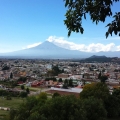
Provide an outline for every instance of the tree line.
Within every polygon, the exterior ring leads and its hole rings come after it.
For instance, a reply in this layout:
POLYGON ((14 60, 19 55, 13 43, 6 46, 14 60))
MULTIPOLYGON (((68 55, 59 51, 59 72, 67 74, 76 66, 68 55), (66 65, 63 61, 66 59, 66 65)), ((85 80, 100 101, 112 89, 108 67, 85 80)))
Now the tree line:
POLYGON ((21 105, 20 105, 18 109, 14 110, 15 109, 10 110, 9 116, 7 116, 6 120, 107 120, 110 118, 119 118, 120 116, 120 89, 118 89, 114 90, 112 94, 110 94, 109 90, 106 84, 102 83, 92 83, 94 84, 85 85, 84 89, 83 90, 80 94, 78 98, 73 95, 64 96, 57 93, 54 93, 52 98, 47 98, 47 94, 45 93, 41 93, 37 96, 35 96, 27 97, 26 101, 21 105))

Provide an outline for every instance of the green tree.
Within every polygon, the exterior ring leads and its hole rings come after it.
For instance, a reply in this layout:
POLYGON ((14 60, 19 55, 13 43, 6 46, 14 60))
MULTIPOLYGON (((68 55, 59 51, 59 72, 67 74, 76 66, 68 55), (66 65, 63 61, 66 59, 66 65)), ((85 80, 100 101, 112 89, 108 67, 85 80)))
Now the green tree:
POLYGON ((86 84, 83 89, 83 90, 80 94, 80 98, 82 99, 86 99, 90 97, 94 97, 102 100, 103 101, 107 100, 109 96, 110 95, 109 90, 106 84, 100 83, 94 83, 90 84, 86 84))
POLYGON ((120 116, 120 88, 116 89, 113 90, 113 92, 112 92, 112 96, 114 96, 116 100, 116 102, 113 102, 113 104, 115 104, 117 106, 113 108, 116 108, 116 110, 118 111, 119 115, 120 116), (116 103, 116 104, 115 103, 116 103), (117 109, 118 108, 118 109, 117 109))
POLYGON ((102 78, 101 77, 101 70, 100 73, 98 75, 98 79, 102 78))
POLYGON ((52 98, 59 97, 61 95, 59 93, 55 92, 52 97, 52 98))
POLYGON ((120 35, 120 12, 116 12, 114 16, 111 9, 111 6, 115 4, 115 2, 119 2, 119 0, 64 0, 65 2, 65 6, 68 9, 65 15, 66 17, 65 21, 64 19, 64 24, 65 24, 68 30, 68 36, 72 35, 71 34, 71 32, 76 32, 77 34, 79 31, 82 35, 84 31, 84 29, 82 25, 82 20, 85 19, 86 19, 86 15, 89 14, 92 21, 93 23, 94 21, 97 25, 100 22, 105 22, 106 18, 109 17, 113 16, 113 21, 106 26, 107 28, 108 26, 108 31, 106 33, 106 37, 107 39, 108 35, 114 33, 116 36, 119 32, 119 37, 120 35))
POLYGON ((10 95, 7 95, 6 98, 6 100, 11 100, 12 99, 10 95))
POLYGON ((103 74, 100 78, 101 82, 104 83, 105 83, 105 82, 108 78, 108 76, 104 75, 103 74))
POLYGON ((29 95, 30 91, 28 87, 27 86, 26 91, 29 95))
POLYGON ((87 120, 86 117, 86 112, 83 110, 82 103, 77 101, 79 100, 76 97, 72 96, 62 96, 60 97, 55 97, 54 99, 50 99, 50 100, 46 102, 46 105, 42 107, 42 113, 41 113, 46 120, 87 120))
POLYGON ((13 77, 13 73, 11 71, 10 75, 10 79, 14 78, 13 77))
POLYGON ((9 114, 10 118, 9 120, 80 120, 87 120, 86 117, 86 112, 87 111, 83 110, 82 102, 77 99, 76 97, 72 96, 66 96, 56 97, 53 99, 47 99, 47 100, 43 102, 43 99, 36 99, 38 98, 31 96, 33 97, 28 97, 24 103, 16 110, 14 115, 12 117, 13 111, 11 111, 10 116, 9 114))
POLYGON ((9 70, 10 68, 10 67, 5 65, 5 66, 2 67, 2 70, 9 70))
POLYGON ((82 79, 83 85, 87 84, 86 83, 85 79, 82 79))
POLYGON ((65 79, 64 81, 63 88, 67 89, 68 87, 68 82, 69 84, 68 79, 65 79))
POLYGON ((71 78, 69 81, 69 85, 67 86, 73 87, 73 80, 71 78))
POLYGON ((113 95, 109 95, 108 99, 104 102, 106 111, 107 111, 107 114, 108 118, 115 118, 119 117, 120 113, 120 99, 117 98, 117 97, 113 95))
POLYGON ((21 85, 21 89, 24 90, 25 89, 24 85, 21 85))
POLYGON ((48 77, 54 76, 53 75, 53 71, 52 70, 48 70, 46 74, 48 77))
POLYGON ((68 83, 68 79, 65 79, 64 84, 67 84, 68 86, 69 81, 68 83))
POLYGON ((84 99, 83 101, 83 105, 84 111, 85 109, 87 114, 86 117, 87 115, 87 120, 106 120, 107 115, 107 111, 105 110, 104 105, 102 101, 98 99, 93 97, 89 97, 88 99, 84 99))
POLYGON ((47 100, 47 94, 45 92, 41 92, 37 97, 39 99, 47 100))
POLYGON ((58 82, 62 82, 62 78, 59 78, 58 82))
POLYGON ((58 74, 63 72, 63 70, 60 70, 57 64, 56 66, 52 66, 52 74, 53 76, 57 76, 58 74))
MULTIPOLYGON (((91 97, 87 99, 81 100, 75 97, 70 95, 70 96, 53 97, 55 98, 53 99, 47 99, 43 101, 44 97, 40 97, 38 100, 38 98, 34 96, 28 97, 27 98, 24 103, 21 104, 19 108, 15 110, 11 110, 9 116, 9 120, 105 120, 106 116, 106 111, 104 108, 104 106, 101 100, 96 98, 91 97)), ((44 96, 43 94, 42 92, 42 96, 44 96)))
POLYGON ((14 88, 16 85, 17 87, 17 81, 9 81, 9 87, 14 88))
POLYGON ((27 97, 27 92, 23 91, 20 93, 20 97, 24 98, 27 97))
POLYGON ((17 80, 19 81, 26 82, 27 78, 25 77, 21 77, 17 80))
POLYGON ((15 117, 17 113, 17 110, 11 109, 8 117, 8 120, 14 120, 15 117))
POLYGON ((30 119, 30 115, 32 114, 34 110, 33 109, 37 110, 36 109, 38 104, 38 99, 37 101, 36 97, 32 96, 31 97, 27 97, 26 101, 20 105, 18 109, 14 110, 16 109, 12 109, 10 112, 9 116, 9 120, 33 120, 35 119, 30 119))
POLYGON ((56 78, 52 78, 53 81, 57 81, 57 79, 56 78))
POLYGON ((5 96, 9 95, 9 92, 5 90, 0 89, 0 96, 5 96))
POLYGON ((116 89, 114 89, 112 93, 112 95, 116 97, 120 100, 120 88, 116 89))

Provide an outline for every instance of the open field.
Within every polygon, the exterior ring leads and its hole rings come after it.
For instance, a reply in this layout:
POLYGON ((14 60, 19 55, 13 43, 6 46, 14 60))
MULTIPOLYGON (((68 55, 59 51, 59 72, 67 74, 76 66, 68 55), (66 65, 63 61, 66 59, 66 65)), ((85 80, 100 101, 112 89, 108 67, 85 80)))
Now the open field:
MULTIPOLYGON (((43 88, 32 87, 28 87, 29 88, 29 90, 34 92, 39 91, 43 88)), ((21 86, 16 86, 18 87, 14 87, 20 89, 21 89, 21 86)), ((27 87, 26 86, 24 86, 26 90, 27 87)))
POLYGON ((23 98, 19 98, 15 97, 17 98, 12 98, 12 100, 6 100, 6 98, 0 97, 0 106, 3 107, 16 108, 20 105, 19 104, 23 102, 25 100, 23 98))
MULTIPOLYGON (((18 108, 21 103, 24 102, 25 99, 19 98, 12 98, 12 100, 6 100, 6 98, 0 97, 0 107, 14 108, 18 108)), ((8 115, 9 111, 0 110, 0 120, 4 120, 4 117, 8 115)))
POLYGON ((9 113, 9 111, 0 110, 0 120, 4 120, 4 117, 8 115, 9 113))
POLYGON ((79 93, 68 92, 62 91, 52 90, 50 90, 45 93, 52 94, 53 94, 57 92, 58 93, 61 95, 76 95, 74 96, 79 97, 79 93))
POLYGON ((29 90, 32 91, 39 91, 43 88, 41 88, 29 87, 29 90))

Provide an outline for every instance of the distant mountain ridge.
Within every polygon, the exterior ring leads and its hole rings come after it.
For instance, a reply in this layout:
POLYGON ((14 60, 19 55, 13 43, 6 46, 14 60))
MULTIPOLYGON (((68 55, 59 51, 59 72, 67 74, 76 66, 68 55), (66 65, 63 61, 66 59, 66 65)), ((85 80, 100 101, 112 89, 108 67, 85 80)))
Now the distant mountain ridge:
MULTIPOLYGON (((98 63, 103 62, 114 62, 112 61, 118 59, 118 57, 111 57, 101 56, 93 55, 93 56, 86 58, 80 61, 83 62, 92 62, 90 63, 96 62, 100 62, 98 63)), ((119 64, 119 61, 115 61, 118 62, 119 64)))
POLYGON ((98 52, 96 53, 84 52, 76 50, 70 50, 63 48, 59 47, 51 42, 47 41, 46 41, 41 44, 35 47, 27 49, 16 51, 13 52, 0 54, 0 57, 7 58, 25 58, 36 59, 34 58, 41 59, 76 59, 87 58, 91 56, 94 57, 120 57, 120 51, 112 52, 98 52))
POLYGON ((88 58, 107 58, 105 55, 101 56, 94 55, 90 57, 88 58))

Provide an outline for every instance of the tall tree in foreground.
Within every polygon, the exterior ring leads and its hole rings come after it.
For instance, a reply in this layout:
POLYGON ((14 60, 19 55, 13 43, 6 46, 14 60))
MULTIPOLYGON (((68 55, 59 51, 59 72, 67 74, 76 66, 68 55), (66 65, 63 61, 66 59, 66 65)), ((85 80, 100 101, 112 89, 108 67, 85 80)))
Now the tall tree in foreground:
POLYGON ((41 95, 39 96, 41 97, 37 98, 32 96, 27 98, 27 100, 16 110, 11 110, 11 111, 8 117, 8 120, 87 120, 86 115, 85 109, 84 111, 82 105, 82 104, 76 97, 72 96, 60 96, 45 100, 41 95), (44 101, 42 100, 44 99, 44 101))
POLYGON ((11 110, 9 115, 8 117, 9 119, 7 120, 105 120, 106 116, 106 111, 104 108, 103 103, 99 100, 95 98, 91 98, 83 100, 81 100, 77 98, 74 96, 59 96, 49 99, 44 99, 43 97, 39 98, 31 96, 32 97, 28 97, 24 103, 17 109, 15 110, 11 110))
POLYGON ((107 39, 108 35, 113 33, 116 35, 118 35, 118 32, 120 37, 120 12, 116 11, 115 15, 113 15, 111 8, 111 7, 115 2, 119 2, 119 0, 64 0, 65 2, 65 6, 68 9, 65 15, 66 17, 65 21, 64 19, 64 24, 65 24, 68 30, 68 36, 72 35, 71 34, 71 32, 76 32, 76 33, 80 32, 82 35, 84 31, 84 29, 82 25, 82 20, 85 19, 86 19, 86 15, 89 14, 93 23, 94 21, 97 25, 100 22, 105 22, 106 18, 109 17, 113 16, 113 21, 106 26, 107 28, 108 26, 108 31, 106 33, 106 37, 107 39))
POLYGON ((93 83, 91 84, 86 84, 84 88, 83 89, 83 90, 80 94, 80 98, 83 99, 89 99, 87 98, 92 97, 102 100, 103 102, 107 100, 109 96, 110 95, 109 90, 106 84, 102 83, 93 83))
POLYGON ((87 120, 106 120, 107 115, 107 111, 105 110, 104 105, 101 100, 93 97, 89 97, 91 98, 85 99, 83 101, 83 107, 85 111, 86 109, 86 114, 87 120))

